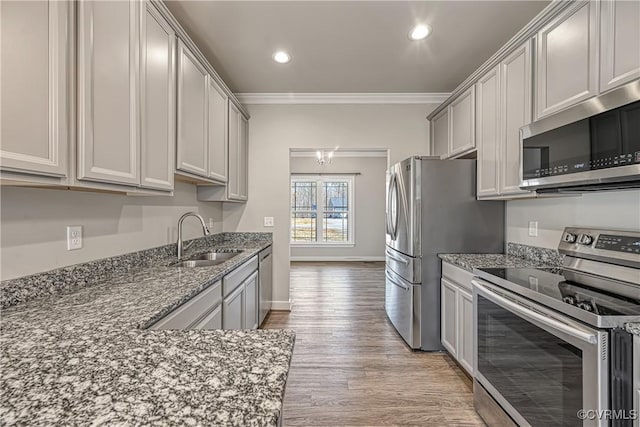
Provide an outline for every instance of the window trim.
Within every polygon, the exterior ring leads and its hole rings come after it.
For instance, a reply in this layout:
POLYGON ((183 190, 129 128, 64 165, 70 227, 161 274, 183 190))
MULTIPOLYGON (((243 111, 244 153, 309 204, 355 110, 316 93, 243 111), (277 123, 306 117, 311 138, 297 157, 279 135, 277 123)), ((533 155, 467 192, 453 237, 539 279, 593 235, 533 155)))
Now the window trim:
POLYGON ((355 206, 354 202, 355 190, 355 180, 353 175, 330 175, 311 174, 307 175, 299 175, 291 176, 289 185, 291 197, 291 187, 294 182, 303 182, 316 181, 316 241, 312 242, 297 242, 292 240, 292 215, 294 211, 293 207, 290 203, 289 212, 289 218, 290 222, 289 229, 289 240, 290 246, 303 247, 355 247, 355 206), (336 181, 348 181, 348 210, 346 211, 348 215, 348 240, 344 242, 325 242, 321 240, 322 236, 322 216, 325 212, 324 205, 324 189, 323 182, 333 182, 336 181))

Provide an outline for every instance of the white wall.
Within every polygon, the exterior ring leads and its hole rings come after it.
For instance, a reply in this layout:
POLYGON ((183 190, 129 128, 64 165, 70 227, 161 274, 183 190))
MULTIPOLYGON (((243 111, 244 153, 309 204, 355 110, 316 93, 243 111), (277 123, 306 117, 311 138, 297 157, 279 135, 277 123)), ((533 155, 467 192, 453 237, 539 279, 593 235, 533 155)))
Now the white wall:
MULTIPOLYGON (((107 257, 175 242, 177 237, 177 221, 182 214, 189 211, 198 211, 206 220, 212 217, 216 223, 212 232, 222 232, 222 203, 197 203, 195 185, 177 182, 174 196, 136 197, 104 193, 95 193, 45 189, 2 187, 0 191, 0 278, 4 280, 60 267, 107 257), (66 251, 66 225, 82 225, 84 229, 84 247, 80 250, 66 251)), ((191 238, 203 235, 196 219, 190 218, 184 222, 184 237, 191 238)))
POLYGON ((274 231, 274 298, 277 308, 282 308, 289 298, 289 148, 324 148, 331 149, 337 145, 343 148, 377 148, 390 150, 390 162, 394 163, 410 156, 428 153, 428 122, 425 117, 435 108, 434 104, 418 105, 249 105, 250 121, 249 176, 249 201, 244 205, 224 204, 224 229, 231 231, 274 231), (263 228, 263 216, 274 216, 275 228, 263 228))
POLYGON ((334 157, 331 165, 319 165, 316 159, 312 157, 290 157, 290 173, 361 173, 354 177, 354 245, 349 247, 319 247, 291 246, 291 260, 319 260, 338 257, 351 260, 383 260, 385 243, 384 223, 385 217, 385 178, 387 166, 387 156, 383 157, 334 157))
POLYGON ((548 248, 557 248, 564 226, 574 226, 597 227, 640 231, 640 190, 601 192, 574 197, 552 198, 508 201, 506 205, 506 240, 513 242, 548 248), (538 237, 528 236, 528 221, 538 221, 538 237))

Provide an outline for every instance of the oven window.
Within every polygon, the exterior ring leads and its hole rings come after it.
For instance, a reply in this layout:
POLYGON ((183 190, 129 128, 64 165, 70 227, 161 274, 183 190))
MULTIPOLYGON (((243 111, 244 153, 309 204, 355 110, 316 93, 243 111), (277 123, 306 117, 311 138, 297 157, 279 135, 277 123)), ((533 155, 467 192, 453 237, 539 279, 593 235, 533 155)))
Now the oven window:
POLYGON ((582 409, 583 386, 582 377, 582 351, 515 315, 478 294, 477 342, 478 350, 477 369, 515 410, 533 426, 582 426, 582 421, 577 418, 577 411, 582 409))

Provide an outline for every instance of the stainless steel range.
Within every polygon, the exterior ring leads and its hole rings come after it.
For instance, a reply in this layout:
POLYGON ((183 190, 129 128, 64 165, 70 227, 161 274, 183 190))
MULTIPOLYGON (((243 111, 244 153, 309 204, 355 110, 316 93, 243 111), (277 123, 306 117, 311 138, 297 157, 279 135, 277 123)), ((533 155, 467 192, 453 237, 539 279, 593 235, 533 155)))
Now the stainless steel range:
POLYGON ((558 248, 564 256, 562 268, 551 269, 501 268, 474 269, 475 354, 474 358, 475 372, 474 392, 476 408, 489 425, 515 423, 519 425, 568 426, 632 426, 638 410, 634 405, 633 370, 633 337, 622 328, 627 322, 640 322, 640 232, 566 228, 558 248), (496 404, 505 412, 498 411, 496 404))

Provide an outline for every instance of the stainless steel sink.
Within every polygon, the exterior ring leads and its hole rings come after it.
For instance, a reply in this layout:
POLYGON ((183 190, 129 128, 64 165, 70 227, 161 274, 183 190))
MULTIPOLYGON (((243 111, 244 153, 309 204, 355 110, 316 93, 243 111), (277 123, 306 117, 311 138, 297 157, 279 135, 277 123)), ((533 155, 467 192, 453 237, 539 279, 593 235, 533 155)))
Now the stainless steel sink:
POLYGON ((199 260, 218 261, 222 262, 230 259, 238 255, 238 252, 233 253, 233 252, 228 253, 214 252, 207 252, 209 253, 200 254, 189 258, 189 260, 199 260))
POLYGON ((208 267, 217 265, 222 263, 238 255, 240 252, 227 252, 223 253, 219 252, 207 252, 209 253, 199 254, 185 260, 171 265, 174 267, 188 268, 201 267, 208 267))

